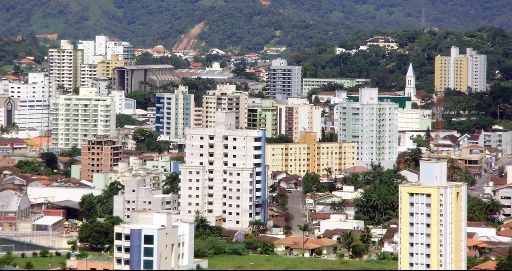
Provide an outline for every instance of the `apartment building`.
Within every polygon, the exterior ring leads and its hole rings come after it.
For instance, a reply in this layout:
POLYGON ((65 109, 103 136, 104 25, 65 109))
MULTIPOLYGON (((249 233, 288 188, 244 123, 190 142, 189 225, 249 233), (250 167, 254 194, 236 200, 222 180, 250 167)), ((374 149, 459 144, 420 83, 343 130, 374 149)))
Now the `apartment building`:
POLYGON ((83 63, 83 50, 76 49, 75 45, 70 40, 61 40, 61 44, 60 48, 53 49, 49 49, 48 55, 49 81, 50 88, 54 91, 58 89, 62 89, 68 91, 68 92, 75 88, 80 86, 80 68, 83 63))
POLYGON ((51 147, 54 149, 68 149, 74 146, 80 146, 96 136, 101 135, 113 136, 115 132, 115 125, 116 121, 115 114, 115 106, 112 97, 104 96, 96 96, 96 88, 85 88, 81 87, 79 91, 79 95, 60 95, 53 100, 52 104, 50 117, 51 125, 51 147))
POLYGON ((97 65, 95 64, 81 64, 80 67, 80 86, 85 87, 92 87, 93 85, 93 81, 97 76, 97 65))
POLYGON ((484 147, 491 147, 496 148, 502 151, 506 155, 512 155, 512 130, 508 130, 499 128, 493 129, 484 133, 484 147))
POLYGON ((198 106, 195 106, 195 102, 194 104, 193 117, 192 123, 192 127, 194 128, 198 128, 202 127, 203 123, 203 108, 198 106))
POLYGON ((247 129, 257 130, 265 128, 268 136, 277 136, 277 109, 275 100, 269 99, 249 98, 247 113, 247 129))
POLYGON ((337 84, 341 85, 346 88, 350 88, 369 83, 370 79, 343 78, 304 78, 302 84, 302 96, 306 97, 309 91, 316 89, 328 84, 337 84))
POLYGON ((152 187, 152 183, 148 183, 145 178, 135 177, 125 178, 123 185, 124 185, 124 189, 119 194, 114 196, 114 202, 113 215, 121 218, 126 221, 129 221, 134 212, 149 210, 154 211, 165 210, 178 211, 178 194, 163 194, 162 189, 152 187))
POLYGON ((114 166, 117 166, 121 159, 122 151, 122 146, 115 141, 110 139, 106 136, 99 136, 94 139, 88 140, 86 144, 82 145, 81 152, 81 180, 92 181, 94 173, 99 173, 110 172, 114 166))
POLYGON ((215 90, 208 91, 206 95, 203 95, 203 100, 202 104, 203 112, 203 127, 208 128, 215 127, 216 115, 216 111, 232 111, 236 113, 236 128, 246 129, 247 125, 247 115, 248 93, 239 91, 236 90, 236 85, 225 84, 219 84, 215 90))
POLYGON ((432 110, 426 109, 412 109, 412 102, 408 101, 405 108, 398 108, 397 113, 397 127, 399 132, 416 131, 427 131, 428 129, 432 129, 432 110))
POLYGON ((381 163, 384 167, 388 168, 392 167, 397 157, 398 141, 397 113, 398 109, 398 104, 388 101, 378 101, 378 88, 361 88, 359 92, 359 102, 354 102, 347 100, 336 105, 334 114, 335 124, 335 129, 338 133, 340 142, 353 142, 357 143, 358 151, 358 164, 367 166, 372 163, 381 163))
POLYGON ((126 60, 133 60, 134 58, 133 50, 133 46, 131 43, 123 41, 110 41, 106 42, 106 54, 105 52, 106 59, 110 59, 114 55, 119 55, 121 59, 126 60))
POLYGON ((193 123, 193 117, 195 103, 194 102, 194 94, 189 94, 187 86, 180 85, 173 93, 156 93, 156 118, 155 123, 156 127, 156 131, 169 140, 183 140, 185 137, 185 128, 191 128, 193 123))
POLYGON ((468 92, 470 90, 478 92, 486 90, 487 59, 486 55, 479 54, 471 48, 467 48, 465 55, 459 53, 459 48, 455 46, 452 46, 450 52, 450 56, 436 56, 435 61, 435 76, 434 78, 436 91, 443 91, 448 88, 464 92, 468 92))
POLYGON ((11 110, 15 110, 10 112, 15 114, 13 116, 14 117, 13 121, 21 130, 34 130, 44 131, 48 130, 50 107, 50 100, 52 96, 52 92, 49 88, 48 81, 49 79, 47 73, 28 73, 28 81, 26 84, 17 82, 11 82, 8 86, 8 92, 9 96, 15 99, 15 103, 11 102, 12 104, 11 110))
POLYGON ((194 225, 193 221, 182 220, 179 216, 168 212, 156 211, 158 212, 146 211, 134 212, 128 223, 118 225, 114 227, 114 270, 173 270, 177 269, 186 270, 194 269, 194 225))
POLYGON ((266 207, 267 191, 265 149, 265 130, 242 130, 236 129, 236 112, 230 111, 217 111, 216 126, 213 128, 192 128, 187 134, 185 164, 181 166, 180 214, 192 218, 197 210, 204 215, 212 225, 216 225, 231 229, 247 229, 250 221, 257 220, 266 221, 266 207))
POLYGON ((377 36, 371 38, 366 41, 366 45, 367 47, 372 46, 377 46, 390 50, 390 49, 395 50, 399 48, 399 45, 395 38, 384 36, 377 36))
POLYGON ((271 144, 267 144, 265 153, 269 174, 273 172, 281 171, 302 176, 309 171, 320 175, 327 174, 327 169, 330 168, 333 174, 342 174, 345 169, 354 166, 357 161, 357 143, 325 142, 318 142, 316 133, 312 132, 302 132, 298 143, 271 144))
POLYGON ((446 161, 421 161, 419 183, 415 184, 401 184, 399 190, 399 270, 466 270, 467 257, 466 246, 467 235, 466 231, 467 217, 467 188, 465 183, 448 182, 447 178, 448 170, 446 161))
POLYGON ((322 107, 309 104, 308 99, 290 98, 283 104, 277 104, 277 135, 284 134, 292 138, 294 142, 298 142, 301 132, 309 131, 317 133, 317 139, 320 139, 322 122, 321 123, 322 107))
POLYGON ((512 216, 512 165, 507 165, 505 171, 507 176, 502 178, 491 179, 492 183, 491 186, 494 186, 491 191, 493 198, 501 203, 502 209, 500 213, 500 219, 506 219, 512 216))
POLYGON ((107 78, 112 78, 113 76, 113 70, 116 68, 125 66, 129 66, 133 64, 133 61, 125 60, 121 58, 123 57, 113 54, 115 55, 111 55, 110 59, 106 59, 98 62, 97 67, 97 75, 98 77, 107 78))
POLYGON ((270 66, 267 70, 266 93, 267 95, 279 100, 285 100, 291 97, 300 97, 302 93, 302 66, 289 66, 286 60, 278 58, 278 59, 272 61, 270 66))

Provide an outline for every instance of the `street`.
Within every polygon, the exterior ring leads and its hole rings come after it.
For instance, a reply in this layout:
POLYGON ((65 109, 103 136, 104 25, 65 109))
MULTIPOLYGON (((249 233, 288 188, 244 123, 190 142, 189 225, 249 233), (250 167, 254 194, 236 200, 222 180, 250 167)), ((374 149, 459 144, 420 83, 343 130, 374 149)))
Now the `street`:
MULTIPOLYGON (((469 190, 469 194, 476 197, 483 198, 484 194, 484 186, 488 184, 491 179, 491 177, 496 176, 495 173, 496 175, 497 170, 495 171, 490 171, 486 173, 481 177, 477 179, 477 184, 474 186, 469 190)), ((512 157, 508 156, 504 156, 497 164, 496 162, 496 168, 498 168, 503 165, 503 166, 510 165, 512 164, 512 157)))
POLYGON ((306 222, 306 218, 304 212, 303 200, 302 195, 302 190, 291 190, 292 192, 288 194, 288 208, 289 212, 293 217, 291 224, 292 230, 292 236, 302 236, 302 232, 298 229, 297 225, 302 225, 306 222))

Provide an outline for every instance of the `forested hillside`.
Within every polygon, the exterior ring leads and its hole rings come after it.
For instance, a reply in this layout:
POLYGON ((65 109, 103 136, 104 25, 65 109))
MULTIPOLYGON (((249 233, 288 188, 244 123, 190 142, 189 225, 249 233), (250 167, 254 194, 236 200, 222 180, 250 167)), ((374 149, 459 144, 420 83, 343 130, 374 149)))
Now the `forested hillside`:
POLYGON ((24 0, 22 1, 0 1, 0 36, 7 37, 22 34, 58 33, 64 38, 90 38, 99 33, 114 35, 133 42, 137 46, 149 46, 159 43, 171 48, 180 37, 195 25, 201 22, 205 22, 205 29, 198 37, 210 47, 230 48, 250 50, 260 50, 264 46, 270 44, 284 45, 298 49, 312 46, 319 42, 329 42, 338 41, 360 31, 379 30, 387 31, 426 27, 444 29, 474 29, 485 25, 502 27, 512 30, 512 6, 508 0, 487 1, 473 0, 456 0, 452 1, 430 0, 392 0, 388 1, 368 0, 278 0, 264 1, 267 5, 258 0, 146 0, 142 1, 124 0, 24 0))

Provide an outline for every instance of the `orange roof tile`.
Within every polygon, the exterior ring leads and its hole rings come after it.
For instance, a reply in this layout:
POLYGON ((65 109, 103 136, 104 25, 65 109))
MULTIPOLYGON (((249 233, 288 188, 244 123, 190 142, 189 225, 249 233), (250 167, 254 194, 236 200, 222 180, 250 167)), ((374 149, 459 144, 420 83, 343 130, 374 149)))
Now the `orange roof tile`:
POLYGON ((477 251, 473 250, 468 250, 467 252, 467 256, 472 257, 476 257, 477 255, 477 251))
POLYGON ((500 230, 497 234, 501 236, 510 237, 512 237, 512 229, 503 229, 505 230, 500 230))
POLYGON ((314 238, 310 238, 306 237, 304 240, 302 237, 298 237, 290 236, 283 239, 281 239, 274 241, 275 246, 276 245, 281 245, 290 246, 291 248, 302 249, 304 246, 304 249, 312 249, 337 245, 337 242, 331 239, 327 238, 318 239, 314 238))
POLYGON ((469 270, 496 270, 497 261, 490 260, 488 261, 487 261, 475 266, 469 270))

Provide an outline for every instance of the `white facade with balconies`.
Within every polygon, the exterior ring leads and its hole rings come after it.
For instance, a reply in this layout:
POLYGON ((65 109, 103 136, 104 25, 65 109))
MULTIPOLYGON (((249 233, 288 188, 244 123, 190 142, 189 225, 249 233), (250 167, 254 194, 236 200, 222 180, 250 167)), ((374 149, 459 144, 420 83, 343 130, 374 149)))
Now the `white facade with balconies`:
POLYGON ((266 183, 265 154, 265 130, 236 130, 236 112, 217 111, 216 125, 214 128, 194 128, 189 130, 186 137, 186 163, 181 168, 180 214, 189 217, 194 217, 197 209, 213 224, 233 229, 246 229, 252 220, 265 220, 267 187, 266 183))

